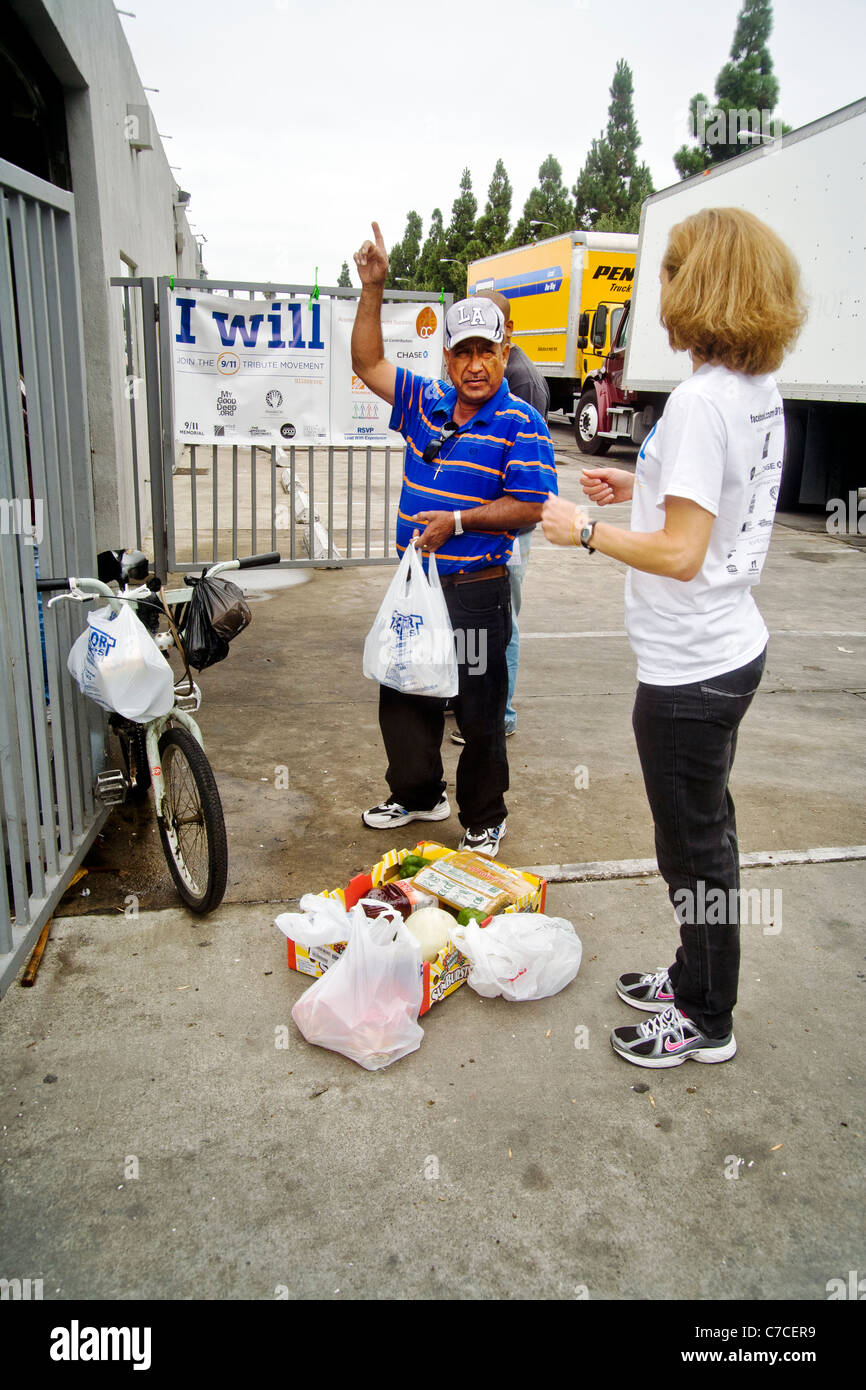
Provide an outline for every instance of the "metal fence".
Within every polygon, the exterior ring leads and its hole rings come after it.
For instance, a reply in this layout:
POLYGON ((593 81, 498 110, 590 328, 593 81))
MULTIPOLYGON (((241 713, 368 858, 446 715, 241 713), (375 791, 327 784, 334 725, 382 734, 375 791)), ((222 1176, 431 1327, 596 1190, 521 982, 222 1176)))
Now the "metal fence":
POLYGON ((91 844, 107 813, 93 801, 94 764, 102 766, 105 721, 97 707, 81 699, 65 667, 68 650, 83 625, 83 613, 67 603, 49 611, 36 594, 37 575, 95 574, 96 562, 76 245, 72 195, 0 160, 0 537, 0 634, 4 659, 0 668, 0 975, 0 994, 8 986, 91 844))
MULTIPOLYGON (((152 312, 154 281, 143 279, 112 279, 126 300, 125 324, 134 321, 128 307, 131 293, 140 293, 144 367, 144 407, 138 397, 138 410, 146 407, 152 493, 153 530, 143 529, 138 517, 136 543, 153 554, 157 572, 195 570, 238 555, 280 550, 284 567, 383 565, 397 562, 394 540, 396 512, 403 472, 403 448, 383 447, 288 447, 176 445, 172 403, 172 345, 170 331, 159 334, 159 371, 156 379, 154 321, 168 325, 170 286, 265 300, 275 294, 309 295, 314 286, 159 278, 157 315, 152 312)), ((439 295, 386 290, 386 299, 437 303, 439 295)), ((360 290, 321 286, 320 296, 358 298, 360 290)), ((139 461, 133 442, 133 464, 137 497, 139 461)), ((135 434, 135 407, 131 407, 131 429, 135 434)))
POLYGON ((146 550, 156 562, 156 572, 163 576, 167 573, 162 456, 162 438, 156 294, 156 281, 152 277, 112 277, 109 284, 121 291, 124 352, 125 392, 128 403, 128 460, 134 513, 132 534, 116 537, 116 543, 146 550))

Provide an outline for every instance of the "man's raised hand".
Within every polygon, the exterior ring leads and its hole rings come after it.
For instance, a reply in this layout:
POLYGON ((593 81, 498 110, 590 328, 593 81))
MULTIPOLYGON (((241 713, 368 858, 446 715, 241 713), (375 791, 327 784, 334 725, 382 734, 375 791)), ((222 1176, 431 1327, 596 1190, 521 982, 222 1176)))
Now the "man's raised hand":
POLYGON ((361 282, 361 293, 357 306, 351 341, 352 369, 368 388, 390 405, 394 405, 397 374, 395 365, 385 358, 380 317, 384 286, 388 272, 388 258, 379 225, 373 221, 372 226, 375 241, 366 240, 354 256, 361 282))
POLYGON ((375 241, 365 240, 354 257, 362 285, 384 285, 388 271, 388 257, 384 241, 378 223, 374 221, 371 225, 375 241))

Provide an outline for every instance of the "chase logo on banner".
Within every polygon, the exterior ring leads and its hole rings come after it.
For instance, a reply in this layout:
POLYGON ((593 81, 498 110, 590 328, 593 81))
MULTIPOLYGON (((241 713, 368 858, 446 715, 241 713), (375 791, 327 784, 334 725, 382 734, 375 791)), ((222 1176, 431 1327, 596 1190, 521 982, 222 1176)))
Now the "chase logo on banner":
MULTIPOLYGON (((390 407, 366 387, 362 380, 351 372, 351 339, 358 301, 335 299, 332 303, 331 354, 331 441, 336 447, 360 444, 374 448, 392 447, 401 450, 405 443, 400 435, 389 428, 390 407)), ((442 352, 445 306, 433 301, 422 305, 405 301, 385 301, 380 314, 384 352, 387 361, 425 378, 440 378, 444 369, 442 352)))

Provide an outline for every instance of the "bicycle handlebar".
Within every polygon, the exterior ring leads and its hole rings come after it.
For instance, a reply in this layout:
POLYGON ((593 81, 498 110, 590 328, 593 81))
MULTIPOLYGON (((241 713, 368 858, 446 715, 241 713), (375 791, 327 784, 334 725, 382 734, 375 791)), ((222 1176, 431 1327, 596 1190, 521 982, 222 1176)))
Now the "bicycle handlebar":
MULTIPOLYGON (((265 566, 281 562, 281 556, 279 552, 274 551, 236 559, 219 565, 219 569, 245 569, 265 566)), ((213 572, 209 569, 208 573, 213 572)))
POLYGON ((282 557, 279 552, 274 551, 251 556, 240 560, 237 568, 242 569, 263 566, 279 563, 282 557))
POLYGON ((63 590, 69 590, 71 581, 67 578, 41 578, 36 580, 36 588, 37 592, 47 592, 63 590))
MULTIPOLYGON (((36 585, 37 592, 70 591, 76 586, 85 588, 95 596, 101 595, 106 597, 115 598, 124 597, 116 594, 100 581, 86 578, 53 577, 37 578, 36 585)), ((280 563, 281 553, 274 551, 236 559, 213 566, 207 572, 212 574, 225 569, 247 569, 280 563)), ((152 575, 144 586, 153 591, 161 586, 161 582, 152 575)))

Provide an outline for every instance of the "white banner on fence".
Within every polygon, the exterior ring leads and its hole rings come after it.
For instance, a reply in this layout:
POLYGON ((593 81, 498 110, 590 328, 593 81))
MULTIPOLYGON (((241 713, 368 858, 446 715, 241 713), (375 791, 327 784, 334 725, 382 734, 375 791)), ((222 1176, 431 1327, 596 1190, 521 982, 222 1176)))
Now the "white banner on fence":
MULTIPOLYGON (((392 408, 368 389, 352 371, 350 346, 357 301, 334 299, 332 309, 331 417, 331 440, 334 445, 404 445, 401 436, 387 429, 392 408)), ((443 330, 445 307, 437 303, 422 304, 397 301, 383 303, 381 320, 386 359, 423 376, 438 378, 442 375, 443 330)))
POLYGON ((329 441, 331 341, 331 301, 281 295, 271 299, 239 299, 178 288, 170 296, 174 377, 175 439, 180 443, 230 445, 326 445, 329 441))

